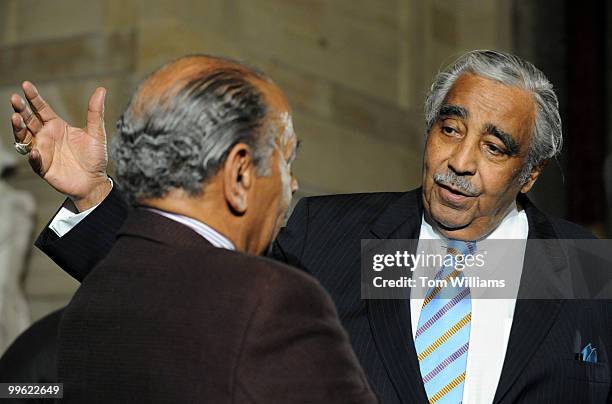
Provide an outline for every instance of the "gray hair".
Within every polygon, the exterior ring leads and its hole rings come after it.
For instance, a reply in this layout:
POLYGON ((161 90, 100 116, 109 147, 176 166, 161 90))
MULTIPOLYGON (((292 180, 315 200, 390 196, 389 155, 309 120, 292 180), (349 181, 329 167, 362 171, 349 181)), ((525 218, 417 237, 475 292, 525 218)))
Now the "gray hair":
POLYGON ((558 155, 562 149, 563 137, 558 101, 552 85, 545 75, 532 64, 516 56, 498 51, 484 50, 475 50, 465 54, 449 67, 437 75, 426 99, 425 106, 425 114, 427 135, 437 120, 440 109, 448 93, 457 79, 464 73, 471 73, 506 85, 522 88, 532 93, 537 109, 532 141, 530 145, 526 162, 519 176, 519 183, 525 183, 528 179, 532 169, 544 161, 558 155))
MULTIPOLYGON (((276 134, 271 125, 266 124, 267 107, 262 95, 245 76, 245 70, 225 66, 197 74, 188 81, 179 83, 177 94, 164 94, 159 102, 138 102, 143 84, 133 97, 117 124, 117 130, 111 142, 111 157, 115 164, 117 181, 129 201, 134 203, 141 199, 160 198, 172 189, 183 189, 190 196, 200 195, 205 182, 218 172, 232 147, 241 142, 248 144, 253 151, 254 162, 258 175, 268 175, 270 158, 275 142, 276 134)), ((261 73, 245 68, 254 77, 267 80, 261 73)))

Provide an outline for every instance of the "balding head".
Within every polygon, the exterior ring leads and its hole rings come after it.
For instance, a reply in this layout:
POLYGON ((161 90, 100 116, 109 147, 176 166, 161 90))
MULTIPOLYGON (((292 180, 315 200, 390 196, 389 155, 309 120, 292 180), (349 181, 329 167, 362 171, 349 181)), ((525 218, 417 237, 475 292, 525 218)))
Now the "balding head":
POLYGON ((158 107, 165 104, 195 80, 222 72, 235 74, 255 87, 273 86, 271 80, 262 73, 239 62, 228 59, 206 55, 191 55, 182 57, 163 66, 148 76, 139 87, 131 103, 132 113, 137 114, 147 110, 152 105, 158 107))
POLYGON ((248 144, 253 149, 254 163, 262 175, 266 174, 268 163, 278 132, 278 126, 270 123, 288 113, 288 105, 280 89, 263 74, 236 61, 204 55, 185 56, 165 65, 147 77, 139 87, 117 125, 117 132, 112 142, 111 153, 116 165, 117 178, 131 201, 162 197, 172 189, 181 188, 191 195, 199 195, 206 180, 216 173, 231 147, 240 142, 248 144))

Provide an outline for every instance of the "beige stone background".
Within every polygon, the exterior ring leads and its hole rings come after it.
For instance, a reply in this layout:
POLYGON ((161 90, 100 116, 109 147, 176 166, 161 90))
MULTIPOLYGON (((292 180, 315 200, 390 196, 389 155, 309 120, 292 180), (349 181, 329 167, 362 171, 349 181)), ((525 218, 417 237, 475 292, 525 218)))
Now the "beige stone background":
MULTIPOLYGON (((106 125, 111 136, 115 122, 139 80, 148 72, 168 60, 184 54, 202 52, 229 56, 250 62, 268 72, 286 92, 294 110, 295 128, 304 145, 294 169, 301 183, 300 196, 311 194, 406 190, 419 185, 423 131, 422 103, 429 83, 438 69, 466 50, 477 48, 493 48, 511 51, 511 25, 510 0, 154 0, 0 0, 0 141, 11 144, 9 97, 25 79, 33 81, 59 114, 71 123, 84 125, 88 96, 99 84, 107 88, 106 125)), ((24 285, 34 320, 67 303, 78 284, 33 247, 29 258, 24 285)), ((14 187, 30 191, 37 201, 36 234, 44 227, 63 199, 31 172, 26 161, 22 163, 10 182, 14 187)))

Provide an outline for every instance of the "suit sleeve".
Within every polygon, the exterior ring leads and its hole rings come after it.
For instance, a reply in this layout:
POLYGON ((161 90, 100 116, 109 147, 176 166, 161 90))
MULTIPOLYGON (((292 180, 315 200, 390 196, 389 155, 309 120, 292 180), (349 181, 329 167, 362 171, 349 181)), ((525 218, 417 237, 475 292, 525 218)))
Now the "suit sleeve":
POLYGON ((287 268, 291 276, 274 276, 263 285, 258 285, 259 304, 255 305, 254 312, 248 327, 236 371, 237 394, 253 402, 262 403, 274 402, 305 403, 377 403, 376 398, 352 349, 347 335, 340 323, 334 306, 329 296, 315 280, 287 268))
POLYGON ((302 198, 297 204, 290 217, 286 226, 282 228, 272 247, 268 256, 273 259, 291 265, 291 266, 305 270, 305 268, 301 261, 306 241, 308 231, 309 211, 309 198, 302 198))
POLYGON ((118 231, 127 216, 128 207, 117 187, 113 187, 112 191, 98 207, 60 239, 47 225, 35 241, 35 245, 65 271, 77 280, 82 281, 98 262, 105 257, 113 245, 118 231))

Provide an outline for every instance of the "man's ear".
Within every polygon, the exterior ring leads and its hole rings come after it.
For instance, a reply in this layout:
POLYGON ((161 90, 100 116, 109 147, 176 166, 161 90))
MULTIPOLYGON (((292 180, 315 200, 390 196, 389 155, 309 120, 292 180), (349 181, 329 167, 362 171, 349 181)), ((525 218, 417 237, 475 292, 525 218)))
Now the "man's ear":
POLYGON ((255 173, 254 171, 253 156, 251 148, 247 145, 243 143, 239 143, 232 147, 228 154, 223 167, 224 190, 224 194, 226 201, 232 210, 239 215, 243 215, 246 211, 248 207, 248 195, 253 185, 255 173))
POLYGON ((533 168, 528 179, 527 179, 526 183, 522 185, 520 192, 523 193, 527 193, 532 187, 535 183, 537 179, 548 163, 548 160, 543 160, 543 161, 533 168))

